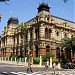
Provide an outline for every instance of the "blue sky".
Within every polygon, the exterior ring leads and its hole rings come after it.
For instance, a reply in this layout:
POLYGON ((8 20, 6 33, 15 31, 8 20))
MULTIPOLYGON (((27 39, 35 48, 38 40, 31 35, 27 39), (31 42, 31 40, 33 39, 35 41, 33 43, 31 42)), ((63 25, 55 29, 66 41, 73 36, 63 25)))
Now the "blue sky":
POLYGON ((19 25, 22 21, 26 21, 25 22, 31 19, 36 16, 37 12, 37 8, 39 5, 39 1, 40 3, 44 1, 45 3, 46 1, 46 3, 50 1, 50 8, 51 6, 50 10, 51 14, 55 16, 69 20, 75 22, 75 13, 74 15, 75 11, 75 0, 68 0, 67 3, 64 3, 63 0, 10 0, 8 3, 7 1, 8 5, 7 5, 4 3, 0 3, 0 14, 2 14, 2 19, 0 25, 0 33, 1 35, 2 31, 7 24, 8 19, 11 17, 10 11, 13 12, 12 17, 15 17, 19 19, 19 25))

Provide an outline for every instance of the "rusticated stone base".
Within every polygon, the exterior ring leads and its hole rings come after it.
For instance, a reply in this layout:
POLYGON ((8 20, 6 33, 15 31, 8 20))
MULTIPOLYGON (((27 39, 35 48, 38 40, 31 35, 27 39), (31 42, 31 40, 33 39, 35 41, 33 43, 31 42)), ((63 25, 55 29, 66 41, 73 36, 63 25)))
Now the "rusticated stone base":
POLYGON ((39 51, 39 55, 45 55, 46 53, 46 49, 44 48, 40 48, 39 51))
POLYGON ((2 56, 5 57, 11 57, 9 56, 13 53, 9 52, 5 52, 7 53, 2 56))
POLYGON ((55 49, 51 49, 51 53, 55 54, 54 55, 54 59, 56 59, 56 50, 55 49))

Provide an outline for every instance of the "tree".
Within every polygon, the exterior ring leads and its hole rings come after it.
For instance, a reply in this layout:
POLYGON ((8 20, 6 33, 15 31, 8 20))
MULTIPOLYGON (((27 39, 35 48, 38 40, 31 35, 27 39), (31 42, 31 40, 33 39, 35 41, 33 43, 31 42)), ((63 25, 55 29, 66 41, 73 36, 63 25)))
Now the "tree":
POLYGON ((21 33, 22 38, 21 36, 22 43, 24 50, 25 55, 24 53, 25 57, 26 55, 26 49, 25 51, 26 45, 26 38, 27 40, 26 36, 27 30, 27 26, 26 22, 22 22, 21 25, 21 31, 22 35, 21 33))
POLYGON ((71 54, 72 52, 70 51, 73 51, 75 47, 75 37, 74 36, 70 38, 64 38, 61 44, 62 53, 63 59, 67 62, 71 61, 72 55, 71 54))
POLYGON ((43 60, 45 61, 50 60, 50 57, 54 58, 54 54, 53 54, 49 52, 48 52, 44 55, 43 56, 43 60))
POLYGON ((75 37, 70 37, 72 38, 64 38, 61 44, 62 50, 65 46, 66 49, 70 49, 74 46, 75 46, 74 40, 75 42, 75 37))

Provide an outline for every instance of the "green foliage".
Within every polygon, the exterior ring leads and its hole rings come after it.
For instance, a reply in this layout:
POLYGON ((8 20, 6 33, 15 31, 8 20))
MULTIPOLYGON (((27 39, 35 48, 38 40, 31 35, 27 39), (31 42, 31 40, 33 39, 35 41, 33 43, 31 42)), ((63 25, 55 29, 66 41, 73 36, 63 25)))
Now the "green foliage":
POLYGON ((46 53, 46 54, 42 56, 42 61, 45 62, 48 60, 50 60, 50 57, 54 58, 54 54, 53 54, 49 52, 46 53))
POLYGON ((47 52, 45 56, 47 56, 45 57, 50 59, 51 56, 53 59, 54 55, 54 54, 47 52))
POLYGON ((64 38, 61 44, 62 50, 64 47, 68 50, 69 50, 74 46, 75 46, 74 40, 75 42, 75 37, 74 36, 70 38, 64 38))
POLYGON ((22 28, 26 28, 26 24, 27 26, 26 22, 21 22, 21 24, 22 28))
POLYGON ((54 59, 52 60, 53 62, 54 63, 58 64, 59 60, 58 59, 54 59))
POLYGON ((35 57, 33 60, 34 65, 35 64, 39 64, 40 60, 40 58, 39 57, 35 57))
POLYGON ((16 56, 12 54, 11 54, 9 58, 10 61, 12 57, 12 61, 14 61, 16 56))

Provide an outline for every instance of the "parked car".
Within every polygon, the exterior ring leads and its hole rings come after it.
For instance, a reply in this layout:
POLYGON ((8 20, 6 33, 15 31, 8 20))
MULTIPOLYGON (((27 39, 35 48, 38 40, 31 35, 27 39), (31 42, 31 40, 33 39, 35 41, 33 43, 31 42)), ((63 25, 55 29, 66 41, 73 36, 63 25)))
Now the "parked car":
POLYGON ((62 68, 67 69, 73 69, 75 67, 70 63, 65 63, 67 64, 63 64, 62 67, 62 68))
POLYGON ((73 62, 72 67, 74 70, 75 68, 75 64, 73 62))

